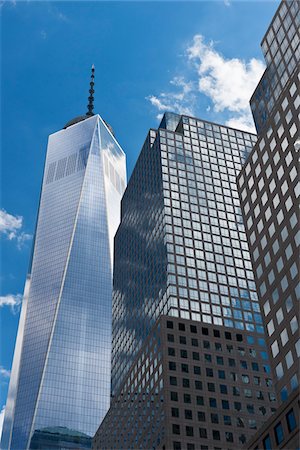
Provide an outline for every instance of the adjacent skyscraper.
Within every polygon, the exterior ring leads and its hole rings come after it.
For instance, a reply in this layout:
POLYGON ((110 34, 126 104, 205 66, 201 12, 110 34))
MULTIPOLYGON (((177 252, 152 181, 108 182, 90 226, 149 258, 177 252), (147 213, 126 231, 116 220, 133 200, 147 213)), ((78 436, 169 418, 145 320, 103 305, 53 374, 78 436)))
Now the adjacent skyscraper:
POLYGON ((299 170, 300 128, 299 123, 300 101, 299 89, 300 35, 300 1, 282 1, 262 41, 262 48, 267 66, 266 70, 251 99, 251 106, 258 133, 258 139, 238 179, 241 200, 261 305, 275 383, 275 390, 282 406, 252 441, 249 448, 275 448, 296 449, 299 444, 299 366, 300 351, 299 322, 300 318, 299 309, 300 290, 299 277, 299 248, 300 242, 299 219, 299 197, 300 193, 299 170))
POLYGON ((166 113, 158 130, 150 130, 122 200, 122 212, 121 223, 115 238, 112 370, 112 405, 94 439, 94 449, 123 449, 148 448, 181 450, 239 449, 271 413, 276 405, 273 389, 261 315, 241 212, 236 182, 236 177, 256 141, 257 136, 194 118, 166 113))
POLYGON ((73 442, 71 448, 81 448, 90 445, 90 439, 108 409, 110 401, 111 298, 112 290, 113 238, 119 224, 120 214, 120 202, 126 183, 125 156, 110 129, 100 116, 93 114, 94 72, 92 68, 92 75, 88 113, 71 121, 60 131, 49 136, 46 160, 32 258, 24 298, 6 410, 1 446, 3 450, 12 449, 16 450, 32 448, 70 448, 68 442, 73 442))

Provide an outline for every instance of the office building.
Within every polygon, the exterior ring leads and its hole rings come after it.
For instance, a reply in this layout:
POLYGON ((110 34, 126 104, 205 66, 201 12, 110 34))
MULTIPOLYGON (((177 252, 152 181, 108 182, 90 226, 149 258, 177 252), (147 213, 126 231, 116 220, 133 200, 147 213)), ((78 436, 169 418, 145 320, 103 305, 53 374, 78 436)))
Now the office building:
POLYGON ((109 407, 110 401, 111 298, 112 294, 113 239, 120 220, 120 202, 126 183, 125 156, 110 129, 99 115, 93 113, 94 73, 93 68, 87 115, 74 118, 61 130, 49 136, 41 194, 31 262, 25 290, 2 435, 1 448, 16 450, 34 448, 49 448, 90 448, 91 439, 109 407))
POLYGON ((296 449, 299 442, 299 364, 300 349, 299 328, 299 300, 300 296, 299 273, 299 246, 300 242, 299 219, 299 165, 300 133, 299 119, 300 103, 299 87, 300 37, 300 3, 296 1, 282 1, 262 41, 262 49, 268 66, 251 99, 251 106, 258 133, 258 139, 238 178, 238 182, 244 219, 262 312, 277 397, 281 405, 278 411, 252 441, 250 448, 275 448, 296 449))
POLYGON ((115 239, 112 368, 112 405, 93 441, 93 449, 157 448, 162 449, 239 449, 274 410, 276 406, 260 309, 240 207, 236 182, 236 177, 257 139, 254 135, 189 117, 166 113, 158 130, 150 130, 122 200, 120 225, 115 239))

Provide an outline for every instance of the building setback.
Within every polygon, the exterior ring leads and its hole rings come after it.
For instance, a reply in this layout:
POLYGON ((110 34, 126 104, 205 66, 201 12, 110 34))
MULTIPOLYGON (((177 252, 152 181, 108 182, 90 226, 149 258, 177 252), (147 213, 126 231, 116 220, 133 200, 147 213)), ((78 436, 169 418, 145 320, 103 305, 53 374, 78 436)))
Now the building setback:
POLYGON ((26 284, 2 434, 1 448, 18 450, 32 448, 44 449, 53 448, 90 448, 91 438, 108 409, 110 401, 111 314, 113 238, 119 223, 121 197, 126 184, 125 155, 104 121, 92 112, 93 88, 93 72, 92 75, 88 114, 71 121, 61 130, 49 137, 32 258, 26 284))
POLYGON ((115 238, 112 367, 112 400, 111 407, 93 441, 93 449, 149 448, 166 449, 238 449, 271 414, 276 406, 264 333, 237 189, 236 177, 257 139, 254 135, 189 117, 166 113, 158 130, 150 130, 122 200, 120 225, 115 238))
POLYGON ((299 328, 299 300, 300 296, 299 273, 299 246, 300 242, 299 219, 299 160, 300 138, 299 115, 300 106, 299 83, 300 39, 300 3, 296 1, 283 1, 280 5, 262 41, 262 48, 267 66, 266 70, 251 99, 251 106, 258 133, 258 140, 238 178, 238 182, 244 219, 261 306, 277 396, 281 405, 277 413, 256 436, 247 448, 275 448, 296 449, 299 443, 299 366, 300 349, 299 328))

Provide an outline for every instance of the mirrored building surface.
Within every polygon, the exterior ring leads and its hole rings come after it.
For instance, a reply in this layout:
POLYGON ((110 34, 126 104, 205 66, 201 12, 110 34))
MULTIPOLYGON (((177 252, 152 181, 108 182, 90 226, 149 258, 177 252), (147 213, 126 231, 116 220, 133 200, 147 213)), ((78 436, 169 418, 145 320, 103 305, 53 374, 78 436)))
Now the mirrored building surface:
POLYGON ((31 437, 35 435, 34 442, 50 429, 63 430, 63 435, 70 435, 70 430, 74 430, 78 441, 82 435, 84 440, 93 435, 109 407, 110 387, 111 310, 113 247, 113 238, 119 223, 121 197, 125 188, 126 178, 125 155, 106 124, 99 115, 93 115, 70 122, 65 129, 53 134, 49 138, 30 272, 28 278, 21 317, 5 416, 1 448, 17 450, 31 448, 31 437))

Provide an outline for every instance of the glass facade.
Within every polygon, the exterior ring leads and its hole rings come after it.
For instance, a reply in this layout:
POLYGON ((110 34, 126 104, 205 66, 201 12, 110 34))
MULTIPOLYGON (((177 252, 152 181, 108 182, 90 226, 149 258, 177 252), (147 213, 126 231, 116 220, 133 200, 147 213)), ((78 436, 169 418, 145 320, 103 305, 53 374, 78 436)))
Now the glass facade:
POLYGON ((35 431, 39 432, 52 427, 62 427, 92 436, 109 407, 110 385, 111 309, 113 236, 118 226, 120 202, 126 183, 125 155, 101 118, 97 115, 58 132, 49 137, 45 169, 35 238, 25 321, 19 325, 23 328, 21 355, 17 346, 12 378, 15 384, 10 386, 9 395, 11 402, 5 417, 1 448, 20 449, 30 448, 30 440, 35 431))
POLYGON ((256 139, 254 135, 196 119, 167 113, 157 131, 151 130, 147 138, 122 201, 122 221, 116 236, 113 306, 112 395, 114 395, 143 341, 157 318, 162 314, 253 332, 264 333, 237 189, 236 178, 256 139), (175 122, 178 126, 173 132, 175 122), (166 129, 169 122, 171 130, 166 129))

